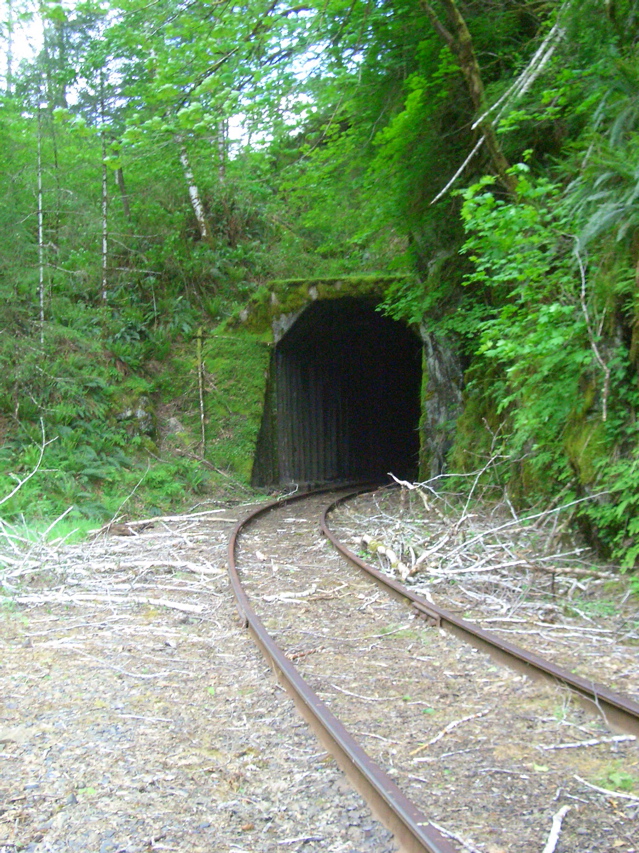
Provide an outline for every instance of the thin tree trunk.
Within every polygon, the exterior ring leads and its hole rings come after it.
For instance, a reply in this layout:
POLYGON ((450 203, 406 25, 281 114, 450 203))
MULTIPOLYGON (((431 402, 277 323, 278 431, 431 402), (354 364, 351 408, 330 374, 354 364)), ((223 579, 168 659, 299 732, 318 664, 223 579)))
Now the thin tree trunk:
MULTIPOLYGON (((464 77, 474 109, 480 116, 484 111, 484 86, 471 35, 455 0, 439 0, 444 9, 449 29, 443 24, 430 4, 424 0, 420 0, 421 7, 430 20, 434 28, 453 53, 464 77)), ((508 172, 510 165, 504 154, 492 123, 488 117, 483 116, 477 125, 484 139, 492 164, 502 185, 513 195, 516 191, 516 180, 508 172)))
POLYGON ((204 332, 203 327, 199 327, 196 334, 197 352, 198 385, 199 397, 200 418, 201 440, 201 455, 204 456, 206 452, 206 432, 205 427, 206 423, 204 399, 204 372, 203 349, 203 338, 204 332))
POLYGON ((13 18, 13 0, 6 0, 7 12, 7 20, 6 29, 7 37, 6 60, 6 67, 5 90, 9 97, 13 92, 13 27, 14 23, 13 18))
POLYGON ((37 147, 37 193, 38 215, 38 244, 39 278, 38 294, 39 299, 40 343, 44 345, 44 274, 45 264, 43 194, 42 163, 42 133, 41 108, 38 104, 37 118, 38 122, 37 147))
POLYGON ((131 213, 128 194, 126 188, 124 176, 122 167, 118 167, 115 171, 115 181, 120 193, 120 196, 124 213, 128 222, 131 222, 131 213))
POLYGON ((44 59, 44 69, 45 89, 47 105, 47 114, 52 148, 56 189, 55 220, 50 224, 52 229, 52 240, 57 243, 60 223, 60 216, 62 204, 62 191, 60 181, 57 138, 53 116, 54 107, 61 106, 66 107, 66 95, 60 104, 56 91, 52 72, 54 64, 51 48, 51 27, 46 22, 44 15, 44 4, 40 2, 40 11, 42 27, 42 48, 44 59))
POLYGON ((179 147, 179 155, 187 184, 190 200, 199 228, 201 238, 207 242, 211 242, 211 233, 207 223, 199 189, 196 183, 183 139, 177 136, 177 140, 179 147))
POLYGON ((108 295, 108 173, 106 159, 106 145, 103 131, 102 138, 102 203, 101 207, 102 219, 102 250, 101 254, 102 262, 101 291, 102 302, 106 303, 108 295))
POLYGON ((102 222, 102 247, 101 258, 102 262, 101 289, 101 294, 102 302, 106 305, 108 294, 108 180, 107 153, 106 144, 104 78, 103 73, 100 76, 100 102, 101 124, 102 182, 102 202, 101 206, 102 222))
POLYGON ((228 122, 223 118, 218 125, 217 141, 218 153, 218 175, 220 182, 224 182, 226 175, 227 149, 228 133, 228 122))

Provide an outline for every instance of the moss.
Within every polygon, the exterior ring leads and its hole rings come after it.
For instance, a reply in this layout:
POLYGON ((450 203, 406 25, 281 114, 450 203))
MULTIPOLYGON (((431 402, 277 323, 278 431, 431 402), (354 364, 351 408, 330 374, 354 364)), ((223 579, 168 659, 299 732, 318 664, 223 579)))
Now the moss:
POLYGON ((584 486, 590 485, 595 482, 600 471, 602 461, 608 456, 610 451, 606 435, 606 426, 599 417, 596 421, 592 419, 574 420, 566 429, 564 439, 564 447, 571 466, 577 476, 579 483, 584 486))
POLYGON ((252 334, 269 336, 274 318, 279 316, 296 313, 312 302, 318 299, 335 299, 345 297, 367 297, 377 303, 382 303, 390 286, 397 285, 406 276, 391 276, 374 275, 347 276, 327 278, 275 280, 258 290, 244 308, 237 310, 233 316, 226 321, 223 328, 229 330, 241 328, 252 334))
POLYGON ((583 378, 580 384, 578 401, 569 416, 563 436, 563 448, 570 465, 580 485, 587 486, 595 482, 601 469, 602 461, 611 454, 606 426, 602 419, 598 404, 599 397, 596 380, 590 376, 583 378))
POLYGON ((204 343, 204 360, 207 377, 205 396, 207 459, 216 467, 229 470, 246 483, 250 482, 251 471, 262 414, 270 354, 270 348, 258 337, 240 332, 234 334, 216 333, 204 343))
POLYGON ((426 359, 422 348, 422 375, 420 391, 420 407, 419 436, 420 441, 418 467, 418 477, 420 481, 425 481, 430 478, 431 464, 431 454, 427 446, 426 436, 428 428, 427 415, 425 404, 428 392, 428 368, 426 359))
POLYGON ((463 410, 457 421, 453 445, 448 457, 450 470, 459 473, 466 473, 478 470, 490 458, 493 441, 493 434, 499 430, 502 417, 498 414, 496 401, 490 397, 480 385, 473 385, 464 393, 463 410))

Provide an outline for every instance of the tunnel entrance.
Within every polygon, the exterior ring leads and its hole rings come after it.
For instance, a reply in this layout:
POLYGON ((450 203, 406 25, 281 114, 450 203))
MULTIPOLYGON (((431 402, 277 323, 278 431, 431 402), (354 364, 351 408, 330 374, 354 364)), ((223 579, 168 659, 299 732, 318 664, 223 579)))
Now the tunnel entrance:
POLYGON ((416 478, 418 466, 422 342, 403 324, 381 315, 370 301, 345 297, 314 302, 308 306, 277 344, 272 359, 266 402, 253 470, 253 486, 264 486, 294 483, 307 484, 346 480, 386 478, 389 471, 401 478, 416 478))

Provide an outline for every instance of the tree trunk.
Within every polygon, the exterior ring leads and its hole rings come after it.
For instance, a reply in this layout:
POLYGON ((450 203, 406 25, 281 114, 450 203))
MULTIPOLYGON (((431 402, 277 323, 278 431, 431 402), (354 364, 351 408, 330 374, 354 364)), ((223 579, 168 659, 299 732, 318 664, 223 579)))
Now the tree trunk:
POLYGON ((102 271, 101 280, 101 296, 103 303, 106 303, 108 295, 108 170, 106 160, 106 145, 103 129, 102 136, 102 202, 101 206, 102 224, 102 245, 101 258, 102 262, 101 267, 102 271))
POLYGON ((39 276, 38 294, 39 304, 40 338, 41 345, 44 344, 44 273, 45 264, 44 249, 44 228, 42 162, 42 133, 41 108, 38 104, 37 118, 38 122, 37 147, 37 193, 38 215, 38 254, 39 276))
POLYGON ((7 11, 6 34, 6 66, 5 89, 6 95, 10 96, 13 92, 13 32, 14 28, 13 13, 13 0, 6 0, 7 11))
POLYGON ((100 111, 101 133, 102 173, 102 200, 101 207, 102 229, 101 273, 101 294, 102 302, 106 304, 108 296, 108 177, 106 134, 106 112, 104 86, 104 75, 100 74, 100 111))
POLYGON ((226 120, 222 119, 218 125, 217 139, 218 155, 218 176, 221 183, 225 182, 226 174, 227 150, 228 134, 228 123, 226 120))
POLYGON ((187 184, 190 199, 194 214, 198 224, 201 238, 207 242, 211 242, 212 236, 207 223, 199 189, 196 183, 183 139, 180 137, 176 138, 179 148, 179 155, 187 184))
MULTIPOLYGON (((465 79, 474 110, 481 115, 484 110, 484 86, 471 35, 455 0, 440 0, 445 13, 449 29, 441 22, 431 5, 425 0, 420 0, 420 4, 436 31, 446 43, 454 55, 465 79)), ((502 150, 499 140, 491 121, 486 116, 477 125, 484 139, 493 166, 502 185, 512 194, 516 194, 516 180, 508 172, 510 165, 502 150)))
POLYGON ((126 188, 124 176, 122 167, 118 167, 115 171, 115 178, 116 184, 119 190, 123 208, 127 221, 131 222, 131 213, 128 194, 126 188))

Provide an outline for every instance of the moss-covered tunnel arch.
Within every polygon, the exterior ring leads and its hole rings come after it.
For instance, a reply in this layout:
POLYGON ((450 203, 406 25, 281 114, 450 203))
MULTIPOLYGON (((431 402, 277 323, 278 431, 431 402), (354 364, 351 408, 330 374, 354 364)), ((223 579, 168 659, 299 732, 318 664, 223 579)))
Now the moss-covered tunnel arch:
POLYGON ((426 330, 394 321, 378 310, 389 290, 404 277, 369 275, 328 279, 275 281, 260 289, 242 310, 216 330, 206 345, 206 369, 210 375, 212 392, 207 403, 207 458, 221 469, 230 469, 259 487, 386 476, 389 471, 404 478, 433 476, 442 470, 461 402, 461 369, 449 345, 426 330))

